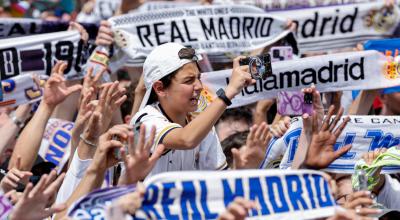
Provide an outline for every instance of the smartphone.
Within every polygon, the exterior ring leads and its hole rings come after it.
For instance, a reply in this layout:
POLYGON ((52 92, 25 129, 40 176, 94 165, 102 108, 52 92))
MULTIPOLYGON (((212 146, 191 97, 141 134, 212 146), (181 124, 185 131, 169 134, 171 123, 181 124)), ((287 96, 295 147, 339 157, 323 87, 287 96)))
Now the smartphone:
POLYGON ((278 113, 281 115, 295 116, 299 116, 304 114, 306 113, 310 115, 312 115, 313 109, 312 94, 306 93, 304 93, 300 91, 292 91, 288 92, 282 91, 283 92, 278 92, 277 103, 278 113))
POLYGON ((276 47, 272 47, 270 50, 271 62, 281 61, 286 60, 292 60, 293 58, 293 51, 292 47, 288 46, 278 46, 276 47))

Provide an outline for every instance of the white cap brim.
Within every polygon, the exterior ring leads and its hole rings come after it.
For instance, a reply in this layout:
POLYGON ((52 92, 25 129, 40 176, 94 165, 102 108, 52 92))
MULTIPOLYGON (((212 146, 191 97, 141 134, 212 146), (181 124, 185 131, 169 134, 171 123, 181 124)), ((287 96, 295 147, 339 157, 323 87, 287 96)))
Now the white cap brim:
POLYGON ((149 100, 151 94, 152 88, 148 89, 147 89, 145 94, 140 105, 139 110, 143 109, 147 104, 149 100))

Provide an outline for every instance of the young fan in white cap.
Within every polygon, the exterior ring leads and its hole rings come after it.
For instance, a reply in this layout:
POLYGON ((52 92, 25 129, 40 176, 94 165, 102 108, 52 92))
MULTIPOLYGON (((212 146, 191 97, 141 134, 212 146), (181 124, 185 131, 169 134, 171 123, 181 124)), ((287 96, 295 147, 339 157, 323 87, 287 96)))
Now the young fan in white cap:
POLYGON ((213 126, 230 103, 232 98, 238 94, 244 86, 255 83, 248 71, 248 66, 239 66, 239 57, 234 60, 234 66, 229 85, 224 89, 217 90, 218 97, 202 112, 192 120, 188 120, 188 114, 197 110, 200 93, 203 88, 197 63, 200 57, 195 54, 195 50, 176 43, 167 43, 157 47, 149 54, 144 63, 143 70, 146 92, 139 110, 132 119, 131 123, 137 132, 140 124, 144 124, 146 128, 146 139, 149 138, 151 127, 156 126, 155 142, 152 151, 161 143, 166 147, 164 154, 158 161, 148 177, 162 172, 186 170, 212 170, 225 169, 227 165, 219 140, 213 126))

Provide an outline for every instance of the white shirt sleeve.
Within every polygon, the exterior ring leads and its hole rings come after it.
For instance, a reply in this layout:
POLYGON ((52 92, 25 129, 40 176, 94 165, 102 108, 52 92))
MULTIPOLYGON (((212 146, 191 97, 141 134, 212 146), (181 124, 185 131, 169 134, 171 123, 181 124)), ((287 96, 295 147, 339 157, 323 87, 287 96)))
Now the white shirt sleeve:
POLYGON ((400 209, 400 184, 398 180, 394 179, 389 175, 385 174, 385 182, 383 187, 379 193, 377 197, 377 201, 389 209, 400 209))
POLYGON ((146 128, 146 135, 145 139, 148 140, 150 136, 150 132, 153 126, 156 128, 156 132, 153 146, 152 147, 151 152, 153 152, 158 144, 161 143, 166 134, 172 130, 176 128, 182 128, 180 124, 170 122, 167 118, 154 107, 151 105, 147 105, 144 109, 137 113, 135 115, 131 120, 130 124, 134 126, 135 131, 135 138, 138 138, 139 130, 136 129, 139 124, 144 124, 146 128))
POLYGON ((72 159, 70 168, 68 169, 63 182, 58 192, 56 200, 56 204, 62 203, 66 201, 71 195, 78 185, 83 177, 84 177, 85 172, 90 164, 92 160, 93 159, 82 160, 80 159, 76 150, 72 159))

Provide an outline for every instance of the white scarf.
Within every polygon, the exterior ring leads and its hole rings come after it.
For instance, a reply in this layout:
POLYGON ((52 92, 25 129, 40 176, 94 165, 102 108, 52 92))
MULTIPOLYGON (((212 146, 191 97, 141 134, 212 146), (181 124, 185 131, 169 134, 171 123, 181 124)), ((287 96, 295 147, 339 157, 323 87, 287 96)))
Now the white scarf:
MULTIPOLYGON (((350 52, 319 56, 305 58, 287 61, 276 62, 272 63, 273 76, 269 76, 266 80, 259 80, 254 84, 243 89, 232 101, 231 108, 246 105, 261 100, 276 97, 279 91, 298 91, 302 88, 309 87, 313 82, 319 92, 328 92, 348 90, 365 90, 392 87, 400 84, 400 79, 389 79, 385 72, 386 58, 377 51, 363 51, 359 52, 350 52)), ((221 71, 202 73, 202 79, 204 88, 210 95, 214 94, 220 88, 226 88, 233 70, 223 70, 221 71)))
MULTIPOLYGON (((398 128, 400 124, 400 116, 350 116, 351 120, 341 134, 336 142, 335 149, 338 149, 348 144, 352 144, 351 150, 335 161, 325 170, 330 172, 345 173, 353 173, 355 164, 361 157, 365 153, 381 148, 388 148, 392 146, 398 146, 400 143, 400 131, 398 128)), ((283 169, 290 167, 293 161, 302 128, 302 120, 300 116, 293 119, 289 129, 284 136, 271 143, 267 154, 265 164, 268 164, 275 159, 280 157, 279 153, 285 152, 282 160, 280 166, 283 169)), ((385 166, 382 171, 384 173, 396 173, 400 171, 400 166, 385 166)))
POLYGON ((303 8, 316 7, 334 5, 342 4, 357 3, 364 3, 368 2, 379 1, 380 0, 293 0, 255 0, 214 0, 212 4, 240 4, 251 5, 267 10, 265 11, 281 10, 296 9, 303 8))
POLYGON ((68 78, 75 75, 81 71, 82 62, 86 62, 82 53, 83 48, 83 44, 80 39, 80 35, 78 31, 64 31, 47 34, 41 34, 0 40, 0 64, 0 79, 2 80, 24 74, 33 72, 40 75, 50 75, 52 67, 54 66, 56 60, 62 60, 67 61, 68 65, 65 73, 68 78))
POLYGON ((290 31, 285 29, 287 19, 283 19, 279 17, 272 16, 257 8, 245 6, 194 6, 196 7, 170 9, 166 10, 146 12, 138 12, 110 18, 112 28, 117 36, 116 40, 121 39, 125 39, 126 45, 122 46, 122 50, 132 59, 142 58, 148 55, 154 47, 166 42, 177 42, 195 49, 199 53, 214 53, 238 51, 249 51, 267 46, 286 36, 290 31))
POLYGON ((1 81, 2 90, 0 90, 0 106, 2 107, 6 106, 15 107, 24 104, 36 102, 42 98, 43 90, 39 84, 45 83, 44 81, 36 82, 31 74, 26 74, 11 78, 1 81))
MULTIPOLYGON (((137 210, 135 216, 127 219, 170 219, 174 218, 183 219, 216 219, 218 215, 225 211, 228 205, 238 196, 257 201, 260 206, 260 210, 250 210, 248 219, 308 219, 328 217, 334 214, 335 203, 327 182, 323 177, 321 172, 308 170, 293 170, 289 171, 271 170, 235 170, 233 171, 209 171, 203 172, 199 171, 173 172, 163 173, 150 178, 145 183, 147 190, 141 209, 137 210)), ((109 193, 104 189, 84 197, 70 208, 69 216, 75 219, 93 219, 104 216, 105 208, 125 192, 131 192, 133 188, 124 187, 120 189, 114 188, 109 189, 109 193)))
POLYGON ((302 9, 270 12, 271 14, 288 18, 298 22, 297 34, 300 51, 325 51, 331 49, 337 49, 345 47, 355 47, 357 43, 367 40, 388 37, 392 36, 400 20, 400 12, 398 7, 394 5, 392 13, 387 13, 384 0, 378 2, 331 6, 315 8, 306 8, 302 9))

